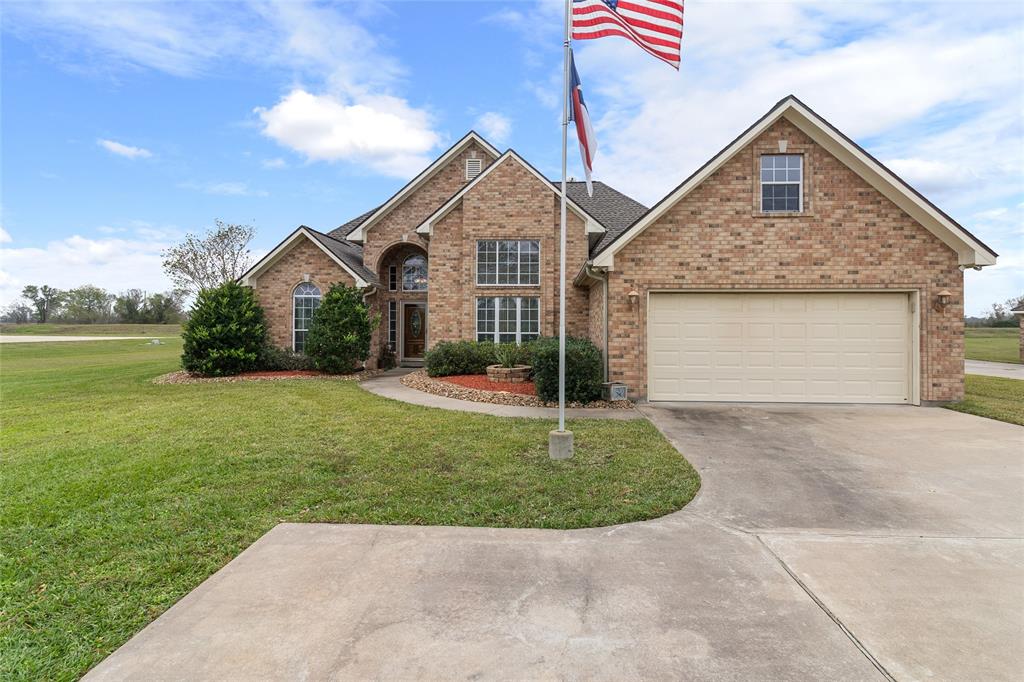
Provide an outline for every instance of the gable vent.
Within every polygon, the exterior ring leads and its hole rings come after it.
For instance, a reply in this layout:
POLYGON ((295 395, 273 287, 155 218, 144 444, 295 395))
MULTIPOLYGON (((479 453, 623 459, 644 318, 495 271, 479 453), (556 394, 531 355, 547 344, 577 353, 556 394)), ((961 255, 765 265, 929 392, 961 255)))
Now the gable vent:
POLYGON ((476 178, 482 172, 482 159, 474 158, 468 158, 465 163, 465 177, 468 182, 476 178))

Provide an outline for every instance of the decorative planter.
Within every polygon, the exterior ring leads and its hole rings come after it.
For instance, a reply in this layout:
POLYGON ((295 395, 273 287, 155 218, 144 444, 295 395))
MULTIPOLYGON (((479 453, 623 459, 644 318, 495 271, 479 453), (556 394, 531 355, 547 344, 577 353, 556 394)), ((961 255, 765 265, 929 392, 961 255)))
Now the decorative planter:
POLYGON ((491 365, 486 368, 488 379, 493 382, 514 383, 523 383, 528 381, 531 373, 532 367, 527 365, 518 365, 510 368, 499 365, 491 365))

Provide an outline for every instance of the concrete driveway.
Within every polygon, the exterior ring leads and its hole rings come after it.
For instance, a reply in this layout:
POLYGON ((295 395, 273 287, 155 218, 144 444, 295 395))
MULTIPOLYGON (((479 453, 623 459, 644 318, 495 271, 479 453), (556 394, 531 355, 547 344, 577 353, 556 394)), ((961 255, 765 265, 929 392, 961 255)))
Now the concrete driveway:
POLYGON ((89 679, 163 678, 386 679, 869 679, 1018 679, 1024 661, 1024 429, 968 415, 928 408, 662 405, 643 409, 703 474, 702 492, 685 510, 654 521, 600 529, 566 531, 282 524, 267 534, 91 672, 89 679))
POLYGON ((1020 364, 973 360, 965 360, 965 372, 969 374, 978 374, 980 375, 1024 380, 1024 364, 1020 364))

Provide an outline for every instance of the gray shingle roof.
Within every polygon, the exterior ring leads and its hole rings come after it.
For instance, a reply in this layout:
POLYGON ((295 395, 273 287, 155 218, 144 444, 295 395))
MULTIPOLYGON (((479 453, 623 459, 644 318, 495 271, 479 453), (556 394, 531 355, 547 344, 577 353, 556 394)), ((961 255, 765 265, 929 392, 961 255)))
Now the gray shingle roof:
POLYGON ((352 219, 327 233, 330 236, 337 239, 343 239, 360 225, 381 207, 378 206, 352 219))
POLYGON ((593 182, 594 197, 588 196, 585 182, 567 182, 567 195, 580 207, 604 225, 607 231, 591 251, 592 254, 596 253, 635 222, 649 210, 646 206, 601 182, 593 182))
POLYGON ((331 236, 339 230, 335 230, 329 235, 306 227, 310 234, 317 238, 320 243, 367 282, 371 284, 377 284, 378 280, 375 274, 363 264, 363 256, 362 247, 357 244, 331 236))

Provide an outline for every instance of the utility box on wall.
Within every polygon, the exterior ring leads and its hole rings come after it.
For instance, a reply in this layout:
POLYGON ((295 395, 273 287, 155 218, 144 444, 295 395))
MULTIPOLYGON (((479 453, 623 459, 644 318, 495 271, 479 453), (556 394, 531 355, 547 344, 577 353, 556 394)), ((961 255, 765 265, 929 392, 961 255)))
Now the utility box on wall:
POLYGON ((607 382, 602 384, 603 388, 603 396, 606 401, 622 401, 627 400, 628 390, 626 384, 618 382, 607 382))

